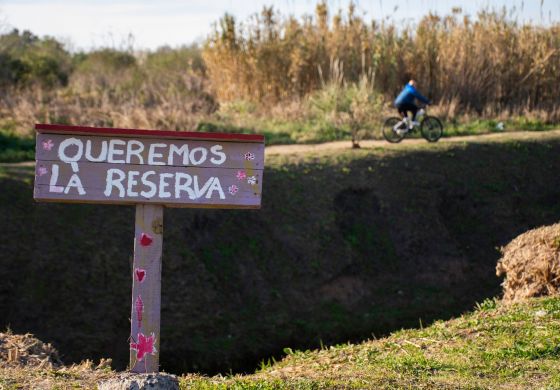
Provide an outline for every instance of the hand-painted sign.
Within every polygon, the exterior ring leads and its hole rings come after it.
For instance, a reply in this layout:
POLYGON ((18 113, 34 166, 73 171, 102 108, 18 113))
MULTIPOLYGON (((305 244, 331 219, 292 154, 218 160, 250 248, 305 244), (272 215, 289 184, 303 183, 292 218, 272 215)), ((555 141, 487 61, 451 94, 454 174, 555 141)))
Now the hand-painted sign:
POLYGON ((104 129, 54 125, 37 125, 35 200, 45 201, 62 201, 92 203, 117 203, 132 204, 145 203, 162 204, 173 207, 260 208, 264 162, 264 137, 257 135, 172 132, 142 130, 104 129))
POLYGON ((136 204, 134 259, 132 270, 132 296, 130 348, 130 371, 137 373, 158 372, 159 366, 162 249, 163 233, 163 207, 260 208, 264 160, 264 136, 257 135, 172 132, 165 131, 115 129, 37 124, 35 199, 39 201, 136 204))

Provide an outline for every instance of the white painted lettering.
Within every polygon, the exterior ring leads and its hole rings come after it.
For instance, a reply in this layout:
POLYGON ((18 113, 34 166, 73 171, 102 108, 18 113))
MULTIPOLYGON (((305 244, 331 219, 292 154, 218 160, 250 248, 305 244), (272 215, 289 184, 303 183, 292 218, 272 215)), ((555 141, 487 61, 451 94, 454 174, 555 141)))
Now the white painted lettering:
POLYGON ((209 178, 202 188, 199 188, 198 178, 195 174, 194 179, 194 189, 196 196, 197 199, 202 197, 206 192, 212 183, 213 181, 213 177, 209 178))
POLYGON ((68 138, 60 143, 58 151, 58 156, 60 160, 66 163, 69 163, 72 167, 73 172, 78 172, 78 166, 77 162, 81 159, 83 152, 83 145, 82 141, 76 138, 68 138), (77 148, 75 155, 71 157, 66 154, 66 148, 71 146, 76 146, 77 148))
POLYGON ((208 152, 206 148, 201 147, 197 147, 193 149, 192 149, 190 153, 190 158, 191 164, 195 166, 203 163, 206 161, 207 155, 208 152), (196 159, 196 154, 200 152, 200 156, 199 159, 196 159))
POLYGON ((125 149, 121 150, 115 148, 119 146, 123 146, 127 143, 125 141, 116 139, 111 139, 109 142, 108 159, 106 160, 110 163, 117 163, 124 164, 126 160, 122 159, 115 159, 115 156, 123 155, 124 157, 124 150, 125 149))
POLYGON ((138 160, 138 164, 144 164, 143 158, 141 154, 142 153, 144 149, 144 145, 142 142, 135 140, 130 140, 127 144, 126 163, 130 165, 132 161, 131 156, 136 156, 138 160), (134 149, 133 146, 137 146, 134 149))
POLYGON ((208 198, 209 200, 212 196, 213 191, 217 190, 220 198, 221 199, 225 199, 225 196, 220 183, 219 178, 215 177, 214 177, 210 179, 213 179, 212 183, 206 195, 207 200, 208 198))
POLYGON ((101 144, 101 149, 98 156, 94 157, 92 154, 92 143, 91 139, 86 141, 85 153, 85 157, 88 161, 95 162, 101 162, 106 160, 107 156, 107 141, 102 141, 101 144))
POLYGON ((155 143, 150 145, 148 157, 148 164, 151 165, 165 165, 165 162, 160 161, 156 161, 153 159, 163 157, 163 153, 158 153, 154 150, 157 148, 163 148, 167 145, 166 144, 160 143, 155 143))
POLYGON ((106 181, 106 187, 104 193, 106 197, 111 197, 113 187, 117 188, 119 192, 119 197, 122 198, 125 196, 125 189, 122 182, 125 178, 125 174, 122 170, 113 168, 107 170, 106 181), (114 177, 115 175, 119 176, 115 179, 114 177))
POLYGON ((68 194, 71 188, 76 188, 79 194, 79 195, 83 195, 86 193, 80 180, 77 174, 73 174, 70 179, 64 191, 65 194, 68 194))
POLYGON ((162 198, 169 198, 171 197, 171 193, 165 190, 169 185, 169 183, 165 180, 173 177, 173 174, 169 173, 162 173, 160 174, 159 187, 159 197, 162 198))
POLYGON ((135 177, 139 176, 140 172, 138 171, 132 171, 132 170, 128 172, 127 185, 127 196, 133 197, 137 197, 138 196, 138 192, 133 190, 133 187, 137 185, 138 183, 135 177))
POLYGON ((143 191, 139 194, 143 197, 147 198, 151 198, 156 195, 157 191, 157 187, 152 181, 148 180, 148 176, 154 175, 157 173, 154 171, 147 171, 142 175, 141 180, 142 184, 149 187, 150 191, 149 192, 143 191))
POLYGON ((223 147, 220 145, 215 145, 210 148, 211 153, 220 158, 217 159, 213 157, 209 160, 214 164, 219 165, 223 164, 226 160, 226 155, 223 151, 222 153, 223 147))
POLYGON ((175 199, 181 199, 181 191, 186 191, 188 195, 188 198, 192 200, 196 199, 196 196, 193 190, 190 186, 192 185, 192 177, 188 174, 180 172, 175 174, 175 199), (184 178, 185 182, 181 183, 184 178))
POLYGON ((180 148, 175 145, 176 144, 171 144, 168 159, 168 165, 175 165, 174 163, 174 159, 173 155, 176 154, 180 156, 181 155, 183 156, 182 163, 182 165, 186 166, 189 165, 189 148, 188 144, 183 144, 180 148))
POLYGON ((52 173, 51 175, 49 188, 49 192, 56 193, 61 193, 64 191, 64 187, 60 186, 57 185, 58 176, 59 172, 59 168, 58 164, 53 164, 51 168, 52 173))

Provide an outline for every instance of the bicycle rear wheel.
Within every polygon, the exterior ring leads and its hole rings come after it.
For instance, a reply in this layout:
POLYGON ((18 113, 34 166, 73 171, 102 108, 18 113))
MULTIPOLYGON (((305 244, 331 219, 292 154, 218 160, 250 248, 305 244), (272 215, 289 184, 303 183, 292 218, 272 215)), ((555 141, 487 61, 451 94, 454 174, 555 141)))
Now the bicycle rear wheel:
POLYGON ((424 138, 429 142, 436 142, 440 139, 443 134, 443 126, 441 122, 437 117, 431 116, 426 116, 421 123, 421 133, 424 138))
MULTIPOLYGON (((396 143, 400 142, 404 138, 405 134, 400 134, 396 132, 397 128, 396 127, 398 123, 403 121, 401 118, 394 117, 390 117, 384 122, 382 130, 383 135, 386 140, 391 143, 396 143)), ((398 128, 403 127, 403 129, 407 126, 403 122, 398 128)))

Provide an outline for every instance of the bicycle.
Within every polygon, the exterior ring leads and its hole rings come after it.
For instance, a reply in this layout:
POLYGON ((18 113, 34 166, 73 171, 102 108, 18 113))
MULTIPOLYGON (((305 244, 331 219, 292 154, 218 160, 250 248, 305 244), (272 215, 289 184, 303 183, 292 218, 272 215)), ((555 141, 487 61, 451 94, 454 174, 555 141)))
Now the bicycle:
POLYGON ((437 142, 443 134, 443 126, 441 122, 437 117, 427 115, 425 109, 421 108, 416 115, 415 121, 411 121, 408 117, 405 118, 391 117, 385 120, 382 130, 383 135, 386 140, 391 143, 397 143, 403 140, 406 136, 416 132, 420 128, 421 136, 429 142, 437 142))

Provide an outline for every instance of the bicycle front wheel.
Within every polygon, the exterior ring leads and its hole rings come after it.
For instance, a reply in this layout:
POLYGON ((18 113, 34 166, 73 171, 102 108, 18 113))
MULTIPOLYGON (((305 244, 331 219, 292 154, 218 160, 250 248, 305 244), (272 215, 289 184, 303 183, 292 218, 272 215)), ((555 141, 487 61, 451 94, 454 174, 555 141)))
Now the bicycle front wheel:
POLYGON ((421 133, 424 138, 429 142, 436 142, 440 139, 443 134, 443 126, 440 120, 436 117, 430 116, 426 116, 421 123, 421 133))
POLYGON ((405 134, 400 134, 396 131, 401 127, 397 128, 397 125, 401 126, 406 127, 406 124, 402 123, 401 125, 398 124, 402 122, 401 118, 394 117, 390 117, 384 122, 382 130, 383 135, 386 140, 391 143, 396 143, 400 142, 404 138, 405 134))

